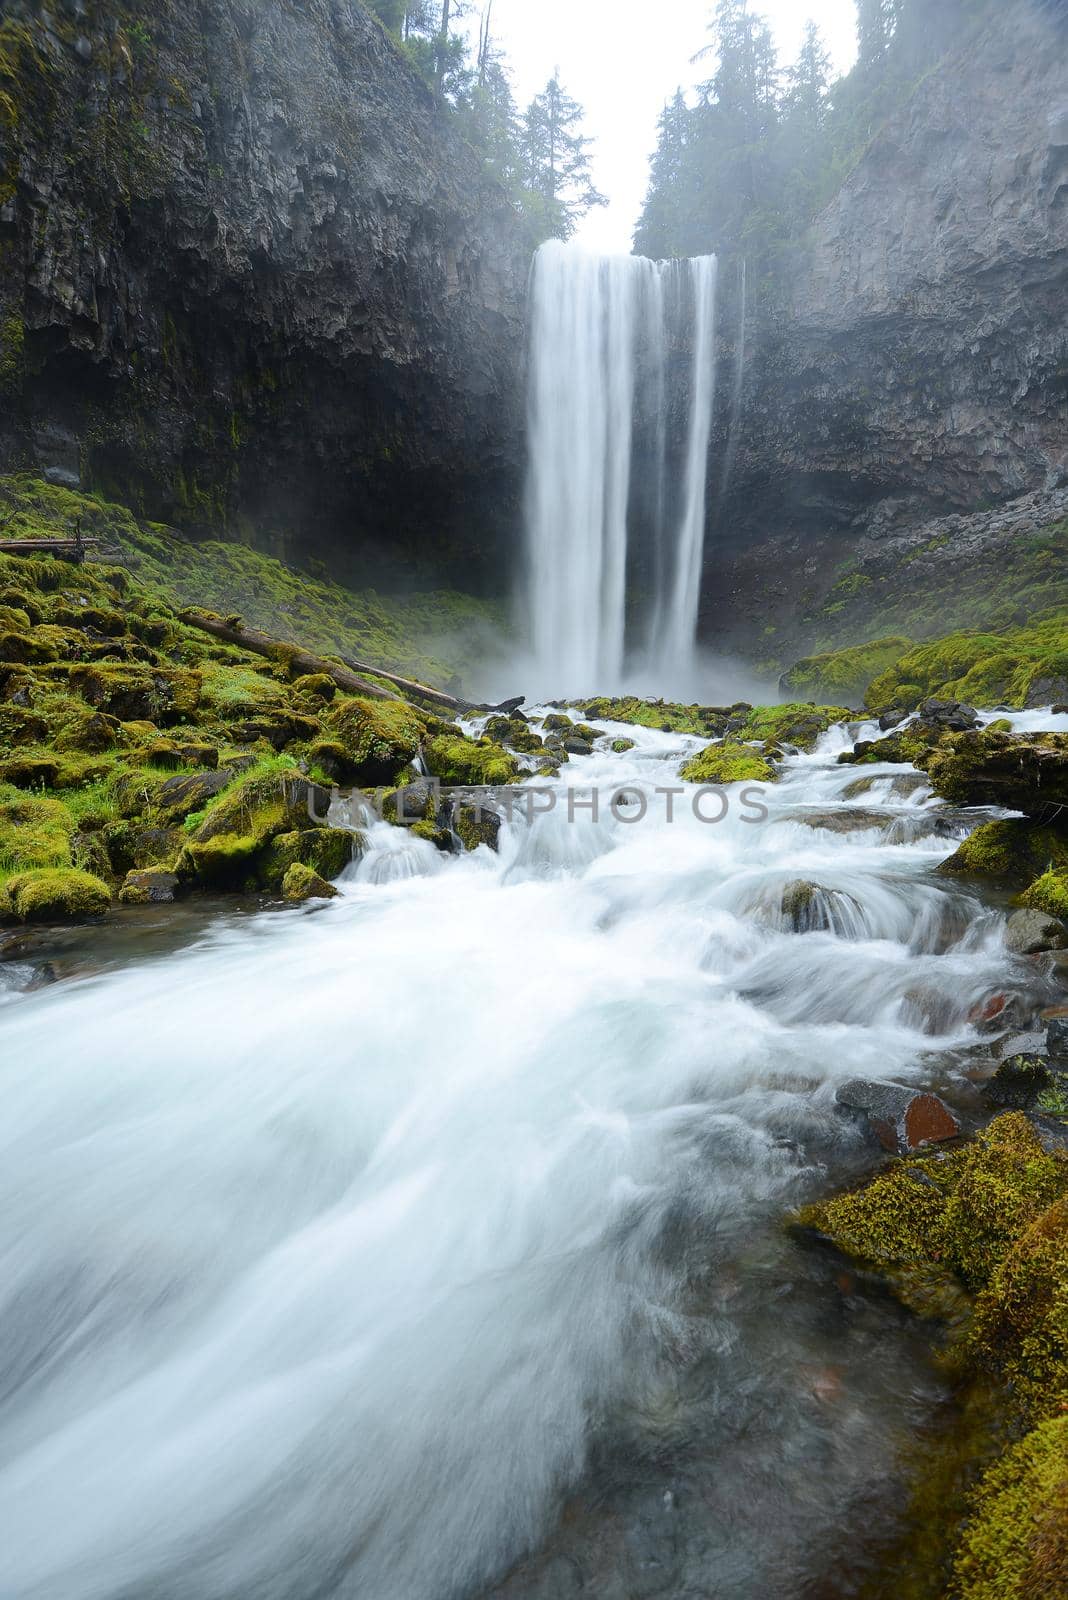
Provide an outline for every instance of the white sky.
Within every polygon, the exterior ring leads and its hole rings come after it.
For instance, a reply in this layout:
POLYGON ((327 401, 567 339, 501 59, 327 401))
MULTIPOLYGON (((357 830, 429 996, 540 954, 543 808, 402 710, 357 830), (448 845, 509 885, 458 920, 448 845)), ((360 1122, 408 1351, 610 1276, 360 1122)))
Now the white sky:
MULTIPOLYGON (((558 66, 564 88, 586 108, 586 130, 596 141, 593 153, 595 182, 611 203, 588 214, 578 236, 593 248, 630 252, 633 229, 644 197, 659 113, 680 83, 685 89, 709 76, 709 61, 692 65, 689 58, 708 42, 704 31, 714 9, 713 0, 493 0, 493 32, 508 56, 518 105, 525 106, 558 66)), ((795 56, 807 18, 817 21, 838 72, 848 70, 855 57, 855 0, 759 0, 753 8, 772 24, 784 63, 795 56)), ((477 14, 469 24, 477 36, 477 14)), ((476 0, 479 12, 486 0, 476 0)))

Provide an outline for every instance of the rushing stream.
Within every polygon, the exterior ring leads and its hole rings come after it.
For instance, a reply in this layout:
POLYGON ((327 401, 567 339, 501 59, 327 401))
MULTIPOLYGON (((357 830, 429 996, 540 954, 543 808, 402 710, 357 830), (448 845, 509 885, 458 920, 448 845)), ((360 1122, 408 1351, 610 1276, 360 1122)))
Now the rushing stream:
POLYGON ((736 800, 722 823, 698 822, 687 792, 666 822, 664 787, 695 739, 608 725, 638 745, 567 764, 554 811, 504 828, 500 850, 450 860, 403 831, 378 825, 337 902, 216 924, 191 947, 41 990, 4 1007, 0 1317, 0 1593, 23 1600, 455 1600, 500 1583, 517 1560, 540 1549, 499 1591, 509 1599, 792 1596, 825 1570, 845 1528, 856 1567, 858 1509, 885 1494, 902 1430, 938 1388, 894 1309, 827 1295, 828 1269, 780 1234, 782 1210, 867 1161, 860 1134, 833 1109, 835 1082, 857 1075, 936 1081, 967 1110, 966 1054, 990 993, 1035 990, 1035 971, 1005 952, 1001 916, 932 872, 958 833, 908 768, 866 768, 871 792, 846 800, 859 771, 833 765, 841 729, 764 794, 771 817, 755 822, 736 800), (605 802, 620 784, 646 791, 645 820, 614 819, 605 802), (568 812, 563 783, 602 789, 604 813, 568 812), (800 881, 811 932, 791 931, 800 881))

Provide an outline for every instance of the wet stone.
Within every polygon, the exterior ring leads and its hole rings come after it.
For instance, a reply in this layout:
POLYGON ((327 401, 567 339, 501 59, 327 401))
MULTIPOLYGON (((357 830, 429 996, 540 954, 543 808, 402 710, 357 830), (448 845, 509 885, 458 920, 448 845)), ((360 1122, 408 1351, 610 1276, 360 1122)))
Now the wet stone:
POLYGON ((856 1079, 841 1085, 836 1092, 836 1101, 839 1106, 862 1117, 884 1148, 899 1154, 906 1154, 927 1143, 939 1142, 958 1137, 961 1124, 945 1102, 931 1092, 912 1089, 893 1083, 856 1079))

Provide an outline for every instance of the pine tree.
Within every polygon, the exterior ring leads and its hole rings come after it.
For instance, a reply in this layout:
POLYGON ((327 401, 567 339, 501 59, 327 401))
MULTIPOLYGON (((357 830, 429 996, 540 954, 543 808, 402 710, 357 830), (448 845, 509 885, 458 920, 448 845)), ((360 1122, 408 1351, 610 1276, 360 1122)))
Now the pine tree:
POLYGON ((570 238, 578 221, 593 207, 608 203, 595 187, 590 168, 590 140, 579 131, 583 116, 582 106, 565 93, 556 74, 527 107, 519 136, 525 186, 530 194, 537 227, 547 237, 570 238))
POLYGON ((657 148, 651 163, 649 187, 634 238, 634 247, 638 253, 668 257, 685 254, 685 240, 689 231, 690 175, 689 146, 694 116, 680 88, 659 116, 657 148))
POLYGON ((826 122, 829 105, 828 93, 830 80, 831 61, 817 26, 811 19, 806 25, 802 47, 796 62, 787 72, 784 111, 791 124, 795 137, 799 137, 807 144, 812 143, 822 130, 826 122))
POLYGON ((858 59, 863 68, 879 60, 885 53, 891 36, 893 16, 892 0, 857 0, 858 59))

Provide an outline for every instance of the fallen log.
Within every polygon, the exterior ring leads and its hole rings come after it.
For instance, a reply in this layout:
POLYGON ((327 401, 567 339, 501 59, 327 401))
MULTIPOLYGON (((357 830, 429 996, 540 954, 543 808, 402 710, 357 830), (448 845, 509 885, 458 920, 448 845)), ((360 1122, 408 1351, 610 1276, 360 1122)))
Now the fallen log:
POLYGON ((324 659, 290 643, 276 639, 248 626, 235 617, 225 618, 195 609, 185 609, 178 614, 183 622, 225 642, 286 665, 294 676, 327 675, 346 693, 392 700, 400 697, 335 662, 324 659))
POLYGON ((0 539, 0 553, 17 555, 38 554, 51 554, 63 559, 78 561, 84 560, 89 547, 102 543, 98 538, 68 538, 40 539, 28 538, 26 539, 0 539))
POLYGON ((405 693, 442 706, 455 712, 465 713, 476 709, 474 704, 460 699, 442 691, 433 689, 415 680, 409 680, 374 665, 343 657, 346 666, 358 672, 372 673, 395 685, 405 693))

